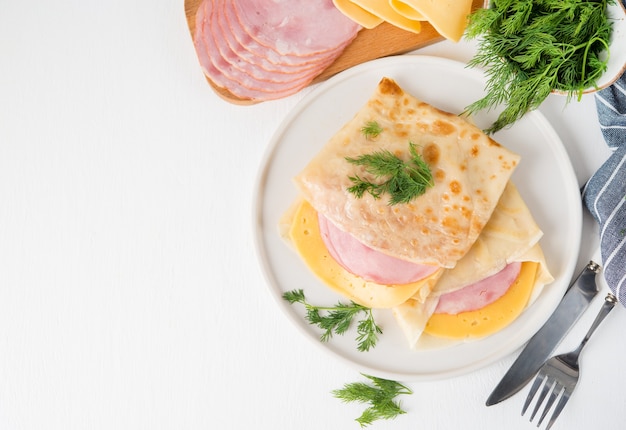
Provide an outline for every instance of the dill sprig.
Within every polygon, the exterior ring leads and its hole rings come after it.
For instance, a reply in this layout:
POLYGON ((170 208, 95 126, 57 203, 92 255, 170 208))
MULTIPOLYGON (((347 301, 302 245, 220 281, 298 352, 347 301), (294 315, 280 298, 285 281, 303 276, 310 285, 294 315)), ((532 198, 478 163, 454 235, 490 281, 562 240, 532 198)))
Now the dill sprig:
POLYGON ((317 306, 313 305, 308 302, 302 289, 298 289, 283 293, 282 297, 292 304, 299 303, 305 306, 306 312, 305 319, 311 324, 316 325, 323 330, 320 340, 325 343, 332 338, 333 334, 342 335, 348 331, 354 318, 361 313, 365 313, 365 318, 359 321, 357 327, 357 349, 363 352, 375 347, 378 339, 378 335, 382 334, 382 330, 376 323, 371 309, 351 301, 349 305, 338 302, 335 306, 329 307, 317 306))
POLYGON ((356 158, 345 157, 349 163, 365 167, 366 172, 374 176, 375 180, 383 182, 374 182, 367 180, 357 174, 348 177, 354 185, 347 189, 359 199, 367 192, 376 199, 380 198, 382 194, 386 193, 390 195, 389 205, 409 202, 414 198, 425 193, 426 189, 433 184, 432 173, 428 165, 417 151, 415 143, 409 142, 409 149, 411 157, 410 162, 406 162, 387 150, 383 150, 368 154, 362 155, 356 158))
POLYGON ((383 129, 378 123, 378 122, 371 120, 373 121, 368 121, 361 129, 362 134, 368 139, 377 137, 381 132, 382 134, 383 129))
POLYGON ((363 427, 369 425, 379 419, 392 419, 401 414, 407 413, 401 408, 399 402, 395 401, 395 397, 401 394, 413 394, 412 390, 399 382, 362 374, 362 375, 370 380, 371 384, 364 382, 346 383, 342 389, 333 390, 331 394, 345 402, 356 402, 370 404, 356 420, 363 427))
POLYGON ((608 59, 601 59, 599 54, 608 49, 612 27, 606 12, 607 3, 613 4, 613 0, 493 0, 490 8, 476 10, 470 16, 466 34, 467 39, 480 38, 477 53, 469 62, 470 67, 485 67, 487 79, 486 95, 468 106, 465 113, 472 114, 484 109, 490 109, 501 104, 505 106, 496 121, 484 132, 492 133, 511 125, 526 113, 539 107, 554 89, 565 93, 568 101, 576 95, 580 98, 585 88, 595 86, 598 79, 607 68, 608 59))

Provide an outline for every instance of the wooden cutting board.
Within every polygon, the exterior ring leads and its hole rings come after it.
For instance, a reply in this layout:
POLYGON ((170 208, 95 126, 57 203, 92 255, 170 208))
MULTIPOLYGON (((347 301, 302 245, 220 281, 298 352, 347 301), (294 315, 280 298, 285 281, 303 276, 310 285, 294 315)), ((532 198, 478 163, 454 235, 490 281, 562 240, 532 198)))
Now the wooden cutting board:
MULTIPOLYGON (((344 70, 367 61, 387 56, 403 53, 423 47, 444 39, 427 21, 423 23, 419 34, 408 32, 384 22, 373 29, 362 29, 355 39, 334 62, 313 80, 311 84, 319 83, 344 70)), ((185 13, 192 41, 195 36, 195 18, 196 12, 203 0, 185 0, 185 13)), ((207 80, 217 94, 229 102, 237 104, 253 104, 257 101, 238 98, 225 89, 217 86, 207 76, 207 80)), ((483 5, 484 0, 473 0, 473 10, 483 5)))

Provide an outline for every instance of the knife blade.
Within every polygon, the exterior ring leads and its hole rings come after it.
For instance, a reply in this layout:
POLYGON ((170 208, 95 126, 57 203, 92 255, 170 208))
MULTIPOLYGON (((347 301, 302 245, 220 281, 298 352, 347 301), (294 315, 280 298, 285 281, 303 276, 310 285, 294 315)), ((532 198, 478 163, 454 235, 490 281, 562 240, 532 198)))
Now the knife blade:
POLYGON ((591 260, 569 286, 565 295, 551 316, 542 327, 528 342, 518 357, 493 391, 486 402, 487 407, 496 404, 510 397, 516 393, 532 379, 542 365, 551 355, 558 345, 581 315, 598 292, 595 276, 600 271, 600 266, 591 260))

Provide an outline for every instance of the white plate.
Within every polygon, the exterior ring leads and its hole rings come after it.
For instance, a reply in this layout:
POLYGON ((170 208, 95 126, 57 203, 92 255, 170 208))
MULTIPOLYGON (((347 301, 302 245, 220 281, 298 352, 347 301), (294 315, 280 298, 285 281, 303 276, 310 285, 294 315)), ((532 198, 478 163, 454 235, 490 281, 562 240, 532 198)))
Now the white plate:
MULTIPOLYGON (((302 100, 276 131, 260 170, 254 219, 255 237, 259 258, 271 292, 279 306, 299 329, 321 348, 354 365, 359 371, 381 377, 407 381, 445 378, 476 370, 513 352, 524 344, 542 325, 557 305, 569 283, 577 260, 582 228, 582 208, 577 182, 567 154, 556 133, 538 111, 531 112, 509 129, 499 132, 494 138, 523 157, 513 179, 544 232, 541 242, 550 270, 556 281, 548 286, 533 305, 507 328, 485 339, 465 343, 443 350, 413 351, 409 349, 389 310, 375 310, 375 318, 384 330, 375 349, 360 353, 356 347, 354 330, 343 336, 335 336, 328 342, 319 342, 320 329, 305 322, 303 305, 291 305, 280 297, 285 291, 302 288, 309 302, 320 305, 332 305, 343 299, 323 285, 307 268, 296 254, 279 236, 278 225, 280 218, 298 195, 291 180, 335 133, 361 108, 374 91, 381 78, 385 76, 392 78, 407 92, 443 110, 459 114, 468 104, 483 96, 484 80, 482 73, 450 60, 433 57, 406 55, 372 61, 347 70, 324 83, 302 100)), ((497 111, 474 118, 479 127, 486 128, 497 115, 497 111)))

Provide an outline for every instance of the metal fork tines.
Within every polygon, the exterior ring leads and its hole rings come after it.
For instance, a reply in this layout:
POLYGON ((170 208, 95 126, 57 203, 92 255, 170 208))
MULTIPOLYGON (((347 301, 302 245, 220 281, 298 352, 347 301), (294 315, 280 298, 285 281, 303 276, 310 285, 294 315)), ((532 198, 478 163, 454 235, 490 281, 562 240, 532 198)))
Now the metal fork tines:
POLYGON ((567 403, 579 379, 579 368, 578 359, 581 352, 592 334, 613 308, 618 300, 610 292, 606 297, 603 305, 590 328, 579 346, 571 352, 551 357, 540 369, 527 397, 522 410, 522 415, 524 415, 539 388, 543 386, 529 420, 532 422, 544 400, 548 397, 536 427, 539 427, 558 398, 558 402, 546 427, 549 430, 567 403))

